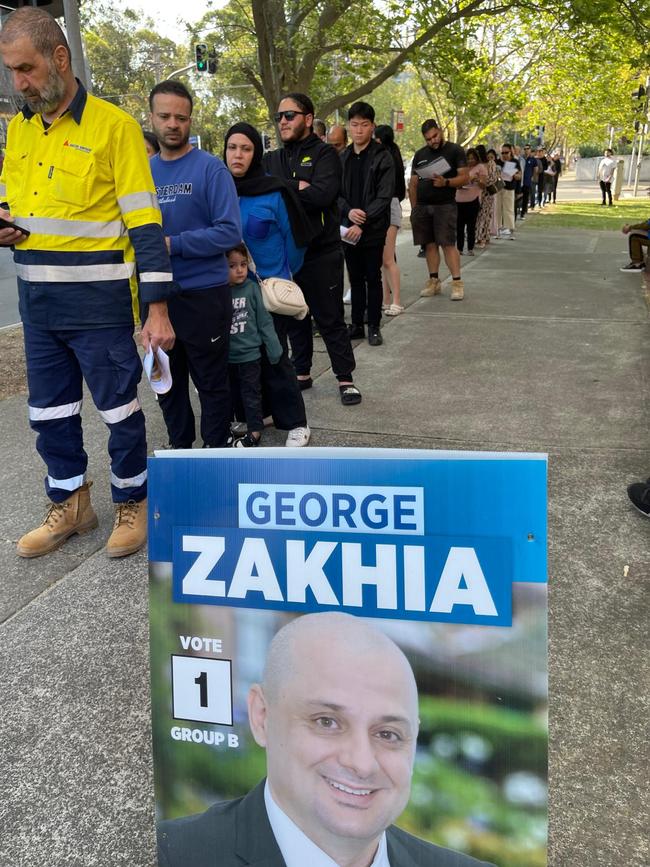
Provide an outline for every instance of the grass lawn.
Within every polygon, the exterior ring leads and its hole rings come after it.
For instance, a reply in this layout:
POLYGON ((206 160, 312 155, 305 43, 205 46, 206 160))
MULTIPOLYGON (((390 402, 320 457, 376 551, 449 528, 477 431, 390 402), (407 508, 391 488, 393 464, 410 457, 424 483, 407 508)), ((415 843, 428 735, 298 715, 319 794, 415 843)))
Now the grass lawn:
POLYGON ((611 207, 602 207, 599 202, 559 202, 554 205, 548 205, 541 211, 536 210, 534 220, 529 221, 538 227, 551 229, 563 227, 593 230, 619 230, 626 223, 634 224, 650 218, 650 199, 646 197, 633 199, 621 199, 611 207))

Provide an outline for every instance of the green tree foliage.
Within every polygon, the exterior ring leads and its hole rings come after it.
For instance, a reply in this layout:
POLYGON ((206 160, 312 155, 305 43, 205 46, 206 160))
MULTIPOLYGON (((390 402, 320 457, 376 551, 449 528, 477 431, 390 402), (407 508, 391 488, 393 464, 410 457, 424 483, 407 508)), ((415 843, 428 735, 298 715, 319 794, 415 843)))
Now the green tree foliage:
POLYGON ((148 126, 148 95, 155 83, 189 62, 187 48, 159 35, 155 30, 155 23, 128 9, 123 12, 93 4, 90 8, 84 7, 82 31, 95 94, 116 104, 135 117, 144 125, 148 126))
POLYGON ((438 58, 462 53, 463 26, 473 27, 474 22, 505 15, 514 4, 497 0, 432 0, 428 2, 389 0, 380 3, 357 0, 232 0, 222 9, 209 12, 200 23, 200 32, 213 33, 223 54, 223 64, 242 81, 249 83, 263 100, 269 113, 273 112, 281 95, 291 89, 310 93, 315 102, 319 116, 329 117, 338 109, 366 96, 394 76, 410 61, 427 62, 420 53, 428 45, 438 58))
POLYGON ((591 40, 578 45, 571 35, 564 33, 557 37, 554 52, 554 58, 571 57, 571 63, 551 63, 546 57, 540 62, 530 97, 521 116, 528 127, 544 123, 547 144, 551 147, 558 145, 565 150, 574 148, 582 142, 599 142, 601 147, 609 141, 608 129, 610 125, 616 129, 616 137, 626 136, 631 139, 633 133, 634 111, 632 92, 644 78, 629 60, 625 50, 630 46, 625 37, 615 33, 591 33, 591 40))
POLYGON ((365 98, 376 105, 379 121, 389 122, 392 107, 406 111, 406 129, 398 138, 407 155, 422 144, 418 126, 427 115, 439 118, 449 138, 467 146, 478 141, 495 141, 518 130, 524 137, 539 124, 545 124, 547 143, 565 147, 585 141, 604 141, 608 124, 630 138, 633 119, 630 95, 637 73, 645 77, 643 36, 650 11, 650 0, 612 5, 601 0, 552 0, 541 5, 531 0, 456 0, 280 0, 230 0, 223 8, 209 11, 188 33, 184 45, 157 35, 154 23, 131 11, 120 13, 96 3, 83 6, 85 40, 96 93, 118 103, 147 125, 147 94, 154 83, 191 61, 193 43, 201 41, 216 47, 220 66, 216 76, 189 74, 183 78, 197 94, 192 128, 207 149, 220 154, 225 131, 234 120, 245 120, 273 135, 271 116, 282 93, 295 89, 311 93, 318 115, 330 123, 345 117, 344 110, 354 99, 365 98))

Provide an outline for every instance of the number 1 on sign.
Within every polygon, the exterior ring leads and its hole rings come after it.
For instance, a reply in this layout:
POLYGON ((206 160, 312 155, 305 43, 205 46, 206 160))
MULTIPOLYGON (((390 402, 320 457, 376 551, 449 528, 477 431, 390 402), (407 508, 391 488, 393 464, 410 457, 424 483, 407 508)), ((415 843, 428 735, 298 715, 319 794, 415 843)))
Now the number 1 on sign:
POLYGON ((208 708, 208 700, 207 677, 207 672, 201 672, 199 676, 194 679, 194 683, 198 685, 200 689, 200 706, 204 708, 208 708))

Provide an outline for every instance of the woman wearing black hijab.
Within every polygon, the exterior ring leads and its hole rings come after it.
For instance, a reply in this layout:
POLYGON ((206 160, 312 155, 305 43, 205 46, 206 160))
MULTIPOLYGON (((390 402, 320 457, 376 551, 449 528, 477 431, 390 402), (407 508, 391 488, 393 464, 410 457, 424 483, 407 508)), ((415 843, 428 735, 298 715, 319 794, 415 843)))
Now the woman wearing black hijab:
MULTIPOLYGON (((239 197, 243 239, 255 263, 259 277, 282 277, 290 279, 302 266, 305 248, 311 238, 309 222, 295 193, 287 187, 281 179, 265 175, 262 165, 263 148, 261 137, 255 128, 245 123, 237 123, 228 130, 225 138, 224 159, 233 177, 239 197)), ((263 353, 262 378, 264 390, 276 428, 288 431, 286 446, 306 446, 310 438, 303 398, 287 350, 287 330, 292 318, 278 314, 272 314, 274 325, 283 349, 283 356, 278 364, 271 365, 263 353)))

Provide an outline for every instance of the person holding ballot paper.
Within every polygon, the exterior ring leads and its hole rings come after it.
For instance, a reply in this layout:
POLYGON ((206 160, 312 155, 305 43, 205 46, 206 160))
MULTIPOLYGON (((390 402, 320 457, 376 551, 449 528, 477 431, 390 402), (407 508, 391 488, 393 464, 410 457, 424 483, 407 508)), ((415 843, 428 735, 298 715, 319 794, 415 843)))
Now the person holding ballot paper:
POLYGON ((422 125, 421 130, 427 145, 417 151, 412 161, 412 173, 409 184, 409 197, 412 207, 411 221, 414 245, 423 245, 429 273, 428 278, 420 294, 425 297, 441 294, 442 289, 438 271, 440 262, 440 247, 442 247, 445 262, 452 276, 451 300, 463 300, 464 288, 461 278, 460 258, 456 243, 457 221, 456 190, 468 182, 469 174, 464 150, 457 144, 445 141, 443 133, 434 119, 427 119, 422 125))
POLYGON ((520 165, 514 155, 512 147, 508 142, 501 147, 501 158, 496 161, 501 169, 501 176, 504 186, 497 194, 497 224, 499 228, 499 235, 514 240, 515 214, 515 188, 521 177, 520 165))

